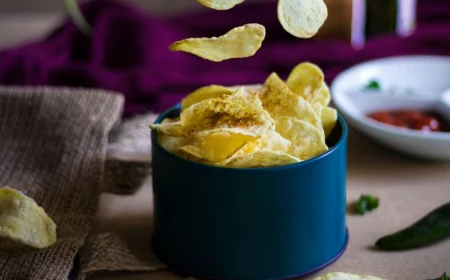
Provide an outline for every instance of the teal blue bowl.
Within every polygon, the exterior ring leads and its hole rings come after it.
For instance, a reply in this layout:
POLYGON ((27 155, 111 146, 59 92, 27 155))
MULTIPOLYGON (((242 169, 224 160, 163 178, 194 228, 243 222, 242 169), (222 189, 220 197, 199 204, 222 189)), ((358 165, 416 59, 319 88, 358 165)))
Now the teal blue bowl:
MULTIPOLYGON (((156 132, 152 130, 152 149, 154 216, 153 246, 157 255, 172 270, 182 275, 214 279, 282 279, 305 275, 321 269, 333 262, 344 252, 348 239, 345 214, 346 208, 347 128, 344 118, 339 117, 337 124, 327 140, 330 150, 316 157, 299 163, 284 166, 261 168, 243 168, 239 169, 210 166, 185 160, 170 153, 157 142, 156 132)), ((177 105, 160 115, 156 122, 161 122, 164 118, 178 116, 181 108, 177 105)))

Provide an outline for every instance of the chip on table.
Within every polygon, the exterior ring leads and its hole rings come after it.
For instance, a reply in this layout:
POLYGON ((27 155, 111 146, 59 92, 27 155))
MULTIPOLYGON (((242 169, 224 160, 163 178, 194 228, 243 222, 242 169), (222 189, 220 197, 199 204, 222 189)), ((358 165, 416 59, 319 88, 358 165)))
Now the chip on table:
POLYGON ((332 272, 322 276, 318 277, 313 280, 383 280, 383 279, 368 275, 359 275, 341 272, 332 272))
POLYGON ((57 235, 56 230, 56 225, 52 219, 46 214, 45 210, 41 207, 31 198, 19 191, 8 187, 0 188, 0 237, 9 240, 36 248, 40 249, 48 247, 52 245, 56 242, 57 235))

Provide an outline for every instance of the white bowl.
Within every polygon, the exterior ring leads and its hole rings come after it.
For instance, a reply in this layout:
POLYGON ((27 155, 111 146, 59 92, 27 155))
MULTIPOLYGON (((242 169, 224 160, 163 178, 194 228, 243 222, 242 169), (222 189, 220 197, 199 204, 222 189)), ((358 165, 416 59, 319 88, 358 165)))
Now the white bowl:
POLYGON ((450 160, 450 132, 426 132, 394 127, 371 119, 365 115, 369 112, 380 110, 401 109, 426 109, 437 99, 439 94, 450 87, 450 56, 401 56, 380 59, 367 62, 349 68, 336 77, 330 87, 334 105, 351 127, 385 147, 418 158, 432 160, 450 160), (379 98, 379 92, 374 91, 370 93, 360 90, 372 80, 378 81, 384 94, 394 95, 388 103, 385 98, 379 98), (411 95, 411 89, 414 95, 410 99, 424 98, 423 104, 418 105, 417 102, 409 102, 400 96, 411 95))

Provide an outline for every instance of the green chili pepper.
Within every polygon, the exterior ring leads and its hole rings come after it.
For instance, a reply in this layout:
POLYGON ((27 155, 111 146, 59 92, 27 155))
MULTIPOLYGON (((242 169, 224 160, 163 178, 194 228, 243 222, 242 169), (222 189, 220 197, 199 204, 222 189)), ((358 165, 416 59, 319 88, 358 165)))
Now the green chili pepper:
POLYGON ((383 237, 378 240, 375 245, 382 250, 399 250, 412 249, 422 247, 436 243, 450 237, 450 202, 445 204, 434 210, 409 227, 392 234, 383 237))

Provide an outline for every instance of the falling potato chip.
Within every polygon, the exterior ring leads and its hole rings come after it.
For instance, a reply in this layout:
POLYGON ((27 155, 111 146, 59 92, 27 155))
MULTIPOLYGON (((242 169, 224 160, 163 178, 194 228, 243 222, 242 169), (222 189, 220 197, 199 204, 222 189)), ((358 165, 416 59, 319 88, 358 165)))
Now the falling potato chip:
POLYGON ((314 280, 383 280, 383 279, 368 275, 358 275, 340 272, 333 272, 326 274, 326 275, 315 278, 314 280))
POLYGON ((245 1, 243 0, 197 0, 199 3, 209 8, 217 10, 226 10, 230 9, 239 4, 245 1))
POLYGON ((305 99, 298 95, 293 94, 288 87, 280 78, 276 73, 272 73, 267 79, 264 85, 265 89, 264 93, 260 95, 264 107, 274 119, 282 117, 290 117, 304 121, 309 123, 319 131, 324 139, 324 134, 321 122, 319 116, 314 111, 309 103, 305 99))
POLYGON ((32 198, 28 197, 21 192, 7 187, 3 188, 0 188, 0 236, 7 239, 39 249, 48 247, 52 245, 56 242, 56 225, 52 220, 45 212, 32 198))
POLYGON ((289 88, 292 92, 301 96, 311 104, 316 101, 317 97, 322 86, 324 82, 324 76, 320 68, 311 63, 305 62, 299 64, 292 70, 287 79, 286 83, 289 88))
POLYGON ((247 167, 245 168, 263 167, 284 165, 296 163, 302 161, 297 158, 286 153, 276 152, 268 150, 259 150, 250 154, 246 154, 242 156, 236 158, 229 163, 228 163, 227 167, 238 168, 247 167))
POLYGON ((232 100, 219 98, 208 99, 198 103, 181 112, 181 120, 186 134, 195 134, 199 136, 210 133, 214 131, 224 131, 253 136, 265 135, 266 131, 274 128, 274 120, 270 117, 269 113, 251 103, 241 96, 235 96, 232 100))
POLYGON ((337 113, 336 109, 330 107, 326 107, 322 109, 321 119, 324 130, 325 135, 328 136, 331 132, 335 126, 337 121, 337 113))
POLYGON ((305 160, 316 156, 328 150, 328 148, 325 143, 324 139, 318 130, 310 124, 304 121, 289 117, 282 117, 277 120, 276 125, 276 131, 280 133, 280 135, 287 139, 291 140, 291 144, 289 154, 298 158, 305 160))
POLYGON ((232 133, 225 131, 215 131, 200 137, 188 145, 180 147, 180 150, 188 154, 192 155, 196 157, 213 163, 225 160, 226 159, 243 147, 246 143, 255 139, 255 137, 247 135, 232 133))
POLYGON ((323 0, 278 0, 277 14, 279 21, 285 30, 292 35, 299 38, 310 38, 315 35, 322 26, 328 16, 327 8, 323 0))
POLYGON ((264 26, 254 23, 252 23, 234 28, 225 34, 219 37, 205 38, 190 38, 175 42, 169 48, 173 51, 181 51, 193 54, 205 59, 216 62, 236 58, 243 58, 253 56, 261 46, 266 34, 264 26))
POLYGON ((234 91, 234 90, 227 87, 222 86, 218 85, 212 85, 208 86, 205 86, 198 89, 193 92, 183 99, 181 103, 182 105, 182 110, 186 109, 194 104, 195 104, 201 101, 212 98, 221 97, 224 95, 229 95, 235 92, 234 91))

